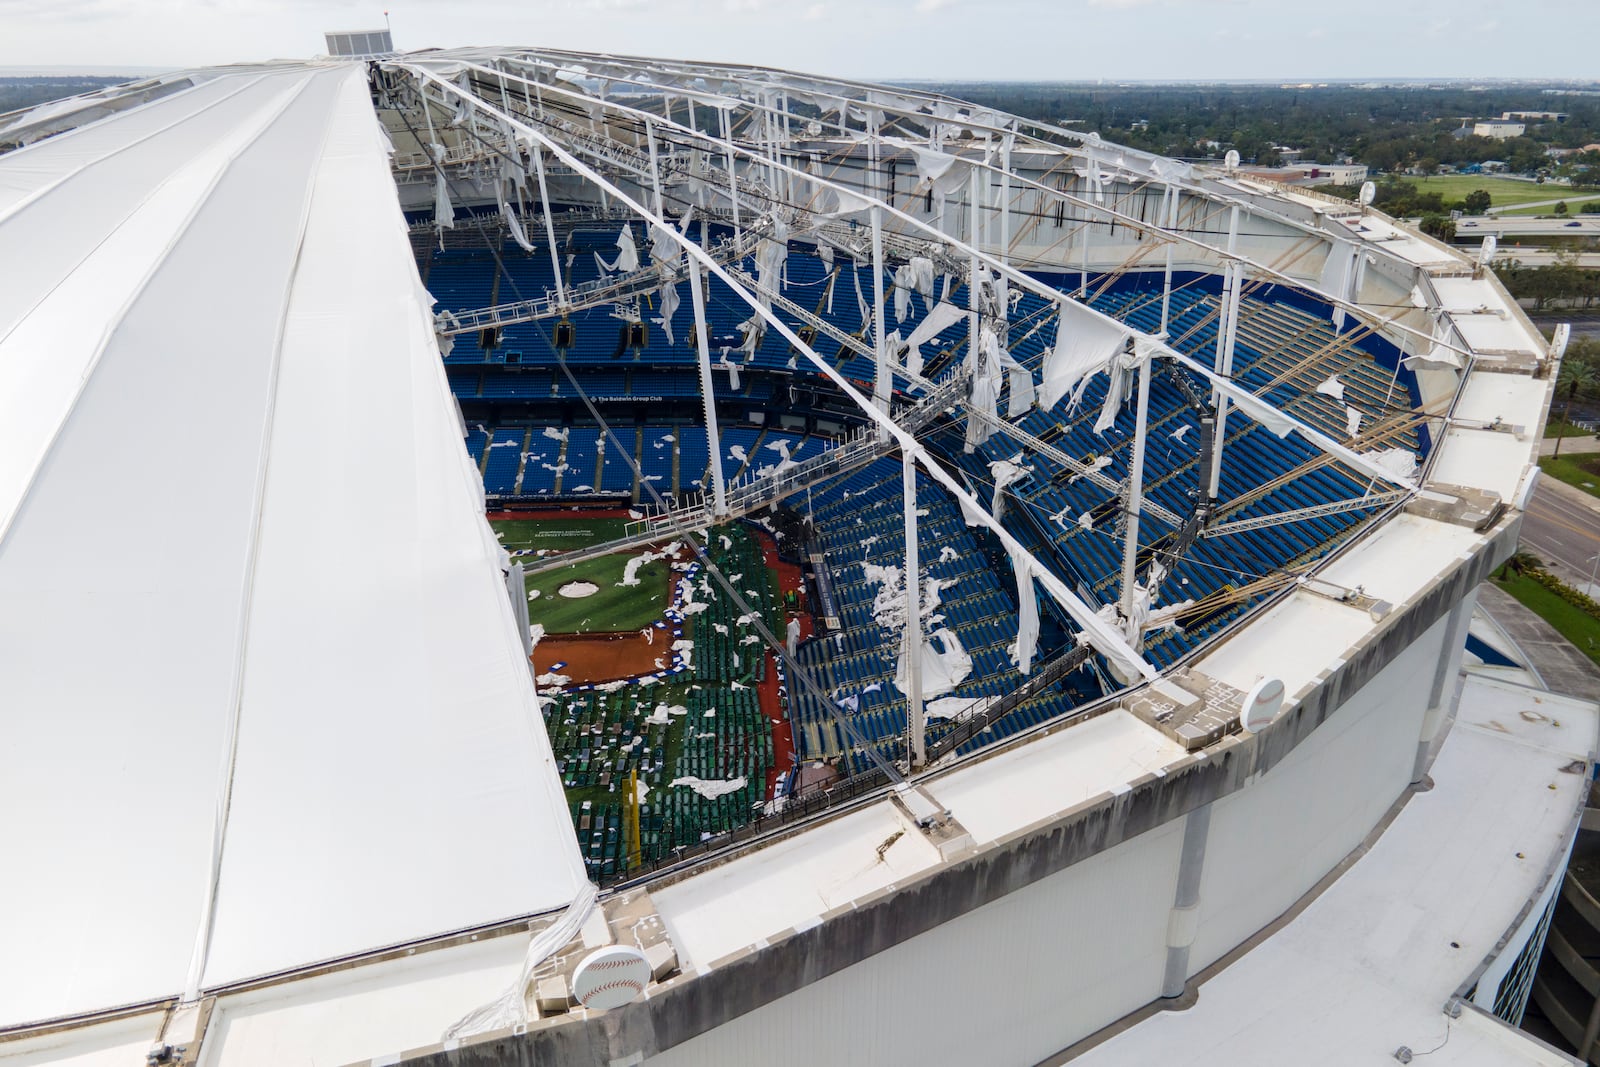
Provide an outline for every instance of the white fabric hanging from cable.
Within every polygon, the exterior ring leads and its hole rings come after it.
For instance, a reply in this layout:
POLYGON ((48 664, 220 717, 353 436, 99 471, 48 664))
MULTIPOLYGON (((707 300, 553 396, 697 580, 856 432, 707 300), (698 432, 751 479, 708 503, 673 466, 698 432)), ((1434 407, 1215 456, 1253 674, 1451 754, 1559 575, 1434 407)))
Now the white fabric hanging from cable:
POLYGON ((913 360, 919 368, 923 362, 920 346, 932 340, 939 334, 950 327, 966 319, 967 311, 945 302, 937 302, 904 342, 911 348, 908 357, 908 367, 913 360))
POLYGON ((860 277, 860 263, 852 262, 851 274, 855 289, 862 326, 860 332, 864 337, 872 321, 873 311, 863 293, 860 277))
POLYGON ((1316 386, 1315 393, 1326 395, 1337 401, 1344 401, 1345 386, 1336 374, 1316 386))
POLYGON ((1100 414, 1093 428, 1096 434, 1103 434, 1114 427, 1115 419, 1131 395, 1135 380, 1133 372, 1139 361, 1139 357, 1132 353, 1118 353, 1111 358, 1108 365, 1108 385, 1100 414))
POLYGON ((1347 406, 1345 410, 1346 420, 1346 436, 1352 438, 1358 435, 1364 414, 1355 407, 1347 406))
POLYGON ((1013 550, 1009 552, 1017 583, 1018 617, 1018 634, 1013 659, 1020 673, 1026 675, 1031 674, 1031 666, 1039 635, 1039 616, 1037 598, 1034 587, 1032 559, 1025 553, 1013 550))
POLYGON ((1042 408, 1052 409, 1071 391, 1072 401, 1067 410, 1069 414, 1076 410, 1083 392, 1093 375, 1106 367, 1114 354, 1124 345, 1129 333, 1118 325, 1094 315, 1074 302, 1063 302, 1060 306, 1060 317, 1055 348, 1045 354, 1040 403, 1042 408))
POLYGON ((438 144, 429 144, 429 149, 437 169, 436 173, 435 202, 434 206, 435 224, 437 228, 454 228, 455 214, 448 187, 448 178, 441 168, 446 151, 445 146, 438 144))
POLYGON ((970 414, 974 410, 992 418, 997 418, 997 392, 994 380, 984 374, 973 374, 971 382, 969 398, 969 413, 963 451, 970 454, 991 435, 990 422, 970 414))
POLYGON ((1022 464, 1023 454, 1019 452, 1010 459, 995 461, 989 465, 990 473, 994 480, 994 485, 991 503, 991 513, 994 519, 998 520, 1002 518, 1004 511, 1004 489, 1032 473, 1033 467, 1022 464))
POLYGON ((1008 383, 1008 403, 1006 415, 1008 419, 1018 419, 1029 411, 1035 403, 1035 390, 1031 371, 1014 359, 1005 347, 997 345, 998 365, 1006 371, 1008 383))
POLYGON ((672 321, 673 316, 679 305, 680 299, 676 283, 669 282, 661 287, 660 294, 660 317, 654 320, 660 324, 669 346, 675 345, 672 321))
POLYGON ((515 212, 506 199, 505 188, 507 183, 503 180, 498 180, 494 183, 498 208, 514 240, 524 251, 532 253, 536 250, 529 240, 515 212))
POLYGON ((1267 402, 1247 392, 1241 390, 1230 395, 1236 406, 1247 415, 1281 438, 1286 436, 1296 428, 1294 422, 1267 402))
MULTIPOLYGON (((1330 248, 1319 277, 1318 288, 1329 297, 1340 300, 1347 299, 1357 253, 1356 247, 1352 244, 1336 241, 1330 248)), ((1336 332, 1343 329, 1345 319, 1343 308, 1335 307, 1331 316, 1336 332)))
POLYGON ((608 263, 599 254, 595 253, 597 261, 605 272, 611 273, 618 272, 628 273, 638 270, 640 265, 637 246, 634 239, 631 226, 624 225, 616 242, 619 252, 615 260, 608 263))
POLYGON ((914 275, 909 265, 903 265, 895 271, 892 279, 893 293, 893 307, 896 321, 903 324, 909 319, 911 312, 911 297, 914 286, 914 275))

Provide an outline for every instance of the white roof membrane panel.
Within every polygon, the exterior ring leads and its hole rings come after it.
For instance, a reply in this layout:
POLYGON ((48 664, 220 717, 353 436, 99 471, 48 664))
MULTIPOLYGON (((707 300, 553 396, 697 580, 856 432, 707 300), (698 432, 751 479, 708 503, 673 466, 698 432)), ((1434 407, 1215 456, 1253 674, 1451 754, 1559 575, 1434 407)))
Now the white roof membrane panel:
POLYGON ((0 779, 0 827, 10 868, 31 876, 0 881, 0 1028, 176 996, 200 976, 211 986, 566 905, 583 882, 580 859, 442 369, 361 66, 323 65, 283 74, 239 73, 0 158, 0 190, 45 190, 0 211, 0 423, 19 447, 0 458, 0 750, 14 755, 0 779), (360 408, 374 433, 350 433, 348 414, 360 408), (73 153, 80 170, 46 165, 52 152, 73 153))

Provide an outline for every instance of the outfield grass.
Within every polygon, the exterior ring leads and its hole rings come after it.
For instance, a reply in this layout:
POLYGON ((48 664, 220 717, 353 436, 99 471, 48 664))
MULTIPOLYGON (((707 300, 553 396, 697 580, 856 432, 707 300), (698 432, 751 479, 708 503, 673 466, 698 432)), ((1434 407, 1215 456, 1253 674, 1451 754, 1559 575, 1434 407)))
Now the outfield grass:
POLYGON ((1531 578, 1521 575, 1502 579, 1494 579, 1498 585, 1546 621, 1579 650, 1600 665, 1600 621, 1560 597, 1531 578))
POLYGON ((539 596, 529 602, 529 619, 544 626, 547 634, 600 633, 639 630, 660 619, 669 601, 672 572, 668 560, 655 560, 640 566, 637 575, 639 586, 620 586, 628 561, 646 551, 642 549, 587 560, 555 570, 526 577, 527 591, 538 590, 539 596), (559 589, 572 582, 589 582, 599 587, 594 594, 577 599, 560 596, 559 589))
MULTIPOLYGON (((526 578, 526 589, 540 594, 529 603, 530 620, 543 625, 548 634, 616 632, 641 629, 660 618, 670 599, 672 573, 668 561, 654 561, 639 568, 639 586, 620 586, 629 560, 647 550, 638 549, 586 561, 526 578), (574 581, 589 581, 600 588, 591 596, 576 599, 559 596, 560 587, 574 581)), ((507 550, 536 549, 571 551, 623 537, 629 519, 576 516, 526 520, 494 520, 490 524, 507 550)), ((525 565, 536 560, 524 557, 525 565)))
POLYGON ((1580 454, 1571 456, 1547 457, 1540 459, 1539 464, 1545 474, 1600 498, 1600 454, 1580 454))

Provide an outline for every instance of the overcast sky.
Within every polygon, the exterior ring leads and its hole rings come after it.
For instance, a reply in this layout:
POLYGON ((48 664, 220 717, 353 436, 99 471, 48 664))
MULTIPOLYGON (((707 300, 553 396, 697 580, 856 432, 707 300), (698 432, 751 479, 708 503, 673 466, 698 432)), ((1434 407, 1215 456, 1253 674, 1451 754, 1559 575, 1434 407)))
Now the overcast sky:
MULTIPOLYGON (((1600 78, 1600 0, 1343 0, 1290 3, 1272 0, 410 0, 390 8, 398 48, 476 44, 526 45, 764 64, 852 77, 975 80, 1325 79, 1403 77, 1512 78, 1600 78)), ((0 67, 105 66, 173 67, 312 55, 322 51, 321 30, 381 27, 384 8, 379 4, 301 0, 0 0, 0 67)))

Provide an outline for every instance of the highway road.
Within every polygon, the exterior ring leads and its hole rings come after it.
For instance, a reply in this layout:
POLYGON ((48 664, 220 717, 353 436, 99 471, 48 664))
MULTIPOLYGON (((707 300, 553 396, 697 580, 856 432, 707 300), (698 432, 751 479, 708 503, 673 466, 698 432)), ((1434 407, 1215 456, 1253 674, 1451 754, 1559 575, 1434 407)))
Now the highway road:
POLYGON ((1587 584, 1595 566, 1595 558, 1600 549, 1600 499, 1593 500, 1595 507, 1571 499, 1542 479, 1531 500, 1521 529, 1521 546, 1557 568, 1563 578, 1574 584, 1587 584))
POLYGON ((1571 218, 1503 217, 1464 217, 1457 220, 1457 239, 1493 234, 1500 237, 1531 236, 1600 236, 1600 214, 1574 214, 1571 218))

